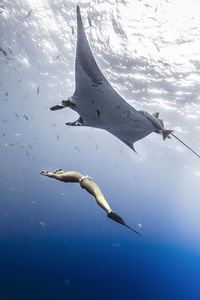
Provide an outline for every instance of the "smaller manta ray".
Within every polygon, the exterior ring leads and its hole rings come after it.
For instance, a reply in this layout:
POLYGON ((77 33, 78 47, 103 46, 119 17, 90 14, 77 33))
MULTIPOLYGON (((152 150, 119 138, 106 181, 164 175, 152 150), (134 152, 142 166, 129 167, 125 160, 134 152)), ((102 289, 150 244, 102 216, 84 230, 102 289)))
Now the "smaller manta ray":
MULTIPOLYGON (((155 132, 163 135, 164 141, 173 131, 165 128, 162 120, 158 118, 159 113, 152 114, 142 111, 138 111, 124 100, 113 88, 102 73, 95 60, 86 37, 83 25, 79 6, 77 6, 77 43, 76 50, 75 73, 75 92, 70 98, 62 101, 61 105, 56 105, 50 108, 52 111, 62 109, 67 107, 70 108, 78 113, 80 117, 76 121, 66 123, 66 125, 73 126, 84 126, 93 127, 106 130, 107 131, 119 139, 135 151, 133 144, 151 133, 155 132)), ((188 146, 183 143, 183 144, 191 150, 188 146)), ((193 153, 197 154, 192 150, 193 153)))
POLYGON ((89 176, 85 176, 78 172, 73 171, 65 172, 61 169, 58 169, 52 172, 44 171, 39 172, 41 175, 56 179, 65 182, 75 182, 79 183, 82 188, 86 190, 95 198, 98 205, 105 211, 106 211, 108 217, 117 222, 123 225, 136 233, 141 236, 142 236, 140 233, 129 226, 126 223, 120 216, 113 212, 108 203, 104 197, 100 189, 94 180, 92 180, 89 176))

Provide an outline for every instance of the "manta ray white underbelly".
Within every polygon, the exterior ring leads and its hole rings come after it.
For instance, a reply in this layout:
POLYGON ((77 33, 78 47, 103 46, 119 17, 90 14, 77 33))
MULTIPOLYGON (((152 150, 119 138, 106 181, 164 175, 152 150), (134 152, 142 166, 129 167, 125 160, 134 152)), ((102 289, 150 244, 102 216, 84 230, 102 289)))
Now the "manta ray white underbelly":
POLYGON ((57 105, 52 108, 52 111, 66 107, 70 107, 80 115, 79 122, 65 123, 69 125, 80 125, 94 127, 104 129, 114 135, 133 149, 133 143, 143 138, 156 130, 153 124, 139 112, 126 102, 112 87, 100 70, 94 58, 87 40, 83 25, 79 7, 77 5, 77 44, 76 51, 75 74, 75 91, 72 97, 70 97, 68 101, 63 101, 63 106, 57 105))

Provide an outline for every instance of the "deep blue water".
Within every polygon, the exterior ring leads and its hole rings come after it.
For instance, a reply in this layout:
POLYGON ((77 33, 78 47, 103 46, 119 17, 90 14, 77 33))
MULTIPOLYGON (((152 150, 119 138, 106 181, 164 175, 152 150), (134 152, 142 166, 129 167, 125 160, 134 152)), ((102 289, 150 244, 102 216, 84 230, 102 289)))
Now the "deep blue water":
POLYGON ((162 244, 157 245, 143 242, 138 243, 134 240, 123 240, 120 246, 110 246, 111 239, 107 239, 80 237, 73 238, 66 234, 66 238, 36 237, 35 239, 27 238, 18 238, 1 242, 1 253, 0 262, 1 266, 0 281, 1 299, 121 299, 173 299, 199 299, 200 295, 199 288, 199 276, 200 272, 199 263, 199 258, 191 252, 187 252, 175 247, 162 244))

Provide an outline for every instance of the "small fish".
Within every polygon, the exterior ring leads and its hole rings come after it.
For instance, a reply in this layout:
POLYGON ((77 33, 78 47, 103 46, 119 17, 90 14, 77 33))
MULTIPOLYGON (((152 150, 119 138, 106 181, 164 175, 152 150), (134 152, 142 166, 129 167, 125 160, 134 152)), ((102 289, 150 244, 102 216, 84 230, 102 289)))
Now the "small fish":
POLYGON ((155 43, 153 43, 156 48, 159 53, 160 51, 160 50, 157 44, 155 43))
POLYGON ((32 10, 31 8, 26 16, 27 18, 31 15, 32 11, 32 10))
POLYGON ((6 92, 5 96, 7 97, 8 96, 8 92, 6 92))
POLYGON ((71 31, 72 29, 71 33, 72 31, 72 35, 74 35, 74 28, 75 27, 71 26, 71 31))
POLYGON ((3 56, 7 56, 7 52, 0 46, 0 51, 5 55, 3 56))
POLYGON ((22 116, 27 120, 29 120, 28 116, 25 114, 22 116))
POLYGON ((30 155, 28 151, 26 150, 25 149, 26 156, 29 157, 30 157, 30 155))
POLYGON ((40 91, 40 87, 38 85, 37 89, 37 93, 38 95, 40 91))
POLYGON ((8 47, 8 50, 11 55, 13 55, 13 53, 10 47, 8 47))
POLYGON ((31 149, 33 149, 33 148, 29 143, 28 147, 31 149))
POLYGON ((2 14, 5 8, 3 5, 0 5, 0 14, 2 14))
POLYGON ((88 21, 90 28, 92 25, 92 23, 90 17, 88 15, 88 21))

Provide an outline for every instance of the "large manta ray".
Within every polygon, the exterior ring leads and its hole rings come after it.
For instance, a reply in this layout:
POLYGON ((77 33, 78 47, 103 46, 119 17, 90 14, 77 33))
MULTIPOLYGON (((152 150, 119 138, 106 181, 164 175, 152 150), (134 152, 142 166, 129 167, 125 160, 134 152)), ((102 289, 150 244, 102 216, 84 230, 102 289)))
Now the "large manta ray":
MULTIPOLYGON (((160 113, 151 114, 143 111, 138 111, 126 102, 113 88, 101 72, 94 58, 87 40, 83 25, 79 6, 77 6, 77 44, 76 51, 75 74, 75 91, 72 97, 62 101, 62 105, 56 105, 50 108, 53 110, 58 110, 67 107, 71 108, 80 115, 79 119, 74 122, 68 122, 67 125, 74 126, 88 126, 103 129, 109 132, 134 150, 133 143, 143 138, 153 132, 155 132, 163 135, 163 140, 171 134, 176 138, 178 138, 171 131, 166 129, 162 120, 158 118, 160 113)), ((199 156, 190 147, 189 149, 199 156)))
POLYGON ((72 123, 67 123, 65 124, 75 126, 80 125, 104 129, 111 133, 133 149, 133 143, 143 138, 156 130, 152 123, 144 116, 125 101, 112 87, 100 70, 94 58, 87 40, 82 21, 79 6, 77 6, 77 45, 76 52, 75 75, 75 79, 76 83, 75 87, 75 91, 72 97, 67 100, 62 101, 62 105, 57 105, 51 108, 51 110, 61 109, 65 107, 70 107, 80 115, 80 118, 76 121, 72 123))

